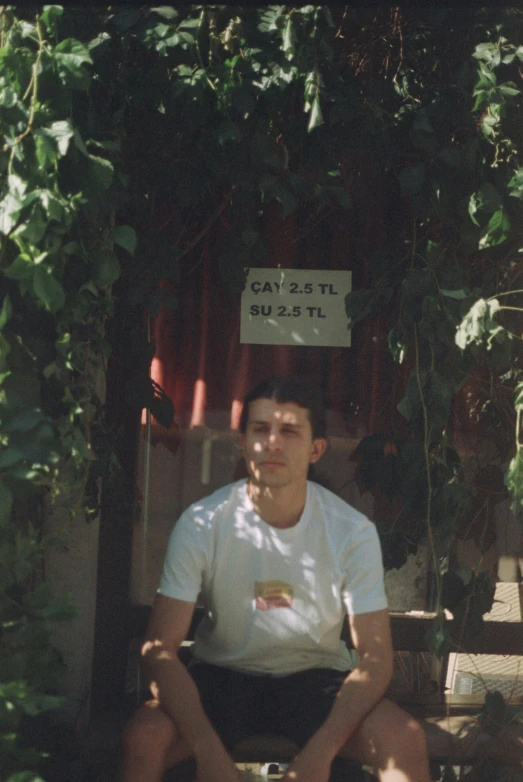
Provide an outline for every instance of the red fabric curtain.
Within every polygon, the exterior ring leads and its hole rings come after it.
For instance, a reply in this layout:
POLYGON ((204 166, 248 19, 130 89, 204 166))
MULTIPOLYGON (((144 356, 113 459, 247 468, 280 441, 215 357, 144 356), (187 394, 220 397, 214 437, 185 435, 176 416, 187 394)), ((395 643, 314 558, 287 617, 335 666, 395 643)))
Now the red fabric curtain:
MULTIPOLYGON (((366 318, 353 330, 351 348, 240 344, 240 295, 233 295, 220 275, 215 251, 220 237, 220 225, 215 225, 191 253, 184 258, 180 269, 179 306, 174 312, 164 308, 152 324, 156 353, 152 367, 152 376, 173 400, 178 423, 182 426, 204 425, 209 410, 230 410, 230 426, 237 429, 242 399, 252 385, 270 375, 291 373, 300 375, 322 388, 327 409, 338 412, 345 433, 354 436, 401 426, 400 418, 394 411, 398 398, 391 406, 393 366, 386 344, 387 328, 381 316, 366 318)), ((370 260, 376 251, 386 249, 386 224, 382 186, 373 187, 368 185, 359 192, 361 218, 355 227, 350 214, 335 209, 316 225, 298 225, 294 215, 281 220, 279 204, 265 210, 265 237, 269 250, 264 266, 305 269, 353 270, 353 290, 370 285, 370 260)))

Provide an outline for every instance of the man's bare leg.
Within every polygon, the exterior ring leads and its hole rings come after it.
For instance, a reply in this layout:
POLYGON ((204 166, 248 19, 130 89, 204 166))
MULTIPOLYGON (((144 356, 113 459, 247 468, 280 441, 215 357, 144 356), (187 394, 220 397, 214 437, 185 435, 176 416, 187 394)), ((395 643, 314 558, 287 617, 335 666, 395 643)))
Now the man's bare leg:
POLYGON ((417 721, 396 705, 387 699, 382 699, 367 716, 356 732, 339 754, 374 768, 381 782, 430 782, 429 766, 424 731, 417 721))
POLYGON ((125 728, 123 739, 123 761, 121 778, 122 782, 161 782, 165 770, 191 756, 190 748, 184 740, 178 737, 175 724, 161 708, 157 701, 149 701, 141 706, 130 719, 125 728))

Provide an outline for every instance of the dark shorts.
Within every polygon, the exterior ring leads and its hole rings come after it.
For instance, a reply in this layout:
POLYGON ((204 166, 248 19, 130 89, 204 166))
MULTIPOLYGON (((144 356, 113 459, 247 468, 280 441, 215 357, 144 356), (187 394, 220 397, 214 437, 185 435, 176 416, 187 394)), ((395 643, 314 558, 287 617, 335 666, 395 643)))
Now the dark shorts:
POLYGON ((348 673, 324 668, 312 669, 282 677, 247 674, 205 663, 193 662, 189 667, 189 671, 198 688, 203 706, 207 716, 228 750, 232 750, 239 741, 258 733, 278 735, 292 740, 302 747, 327 718, 340 687, 348 673))

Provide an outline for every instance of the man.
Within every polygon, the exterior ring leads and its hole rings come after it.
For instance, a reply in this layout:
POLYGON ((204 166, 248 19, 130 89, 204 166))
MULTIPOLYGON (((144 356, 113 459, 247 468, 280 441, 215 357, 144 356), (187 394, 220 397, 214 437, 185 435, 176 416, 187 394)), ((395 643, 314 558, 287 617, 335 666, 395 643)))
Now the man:
POLYGON ((176 523, 169 543, 164 570, 142 652, 154 699, 140 708, 129 723, 125 736, 124 782, 160 782, 165 769, 192 755, 196 759, 198 782, 239 782, 240 776, 229 754, 238 741, 254 733, 276 733, 294 740, 300 749, 284 776, 285 782, 328 782, 332 761, 339 754, 373 766, 382 782, 426 782, 430 781, 423 731, 404 711, 382 697, 392 675, 392 649, 379 544, 374 525, 355 509, 307 478, 309 467, 320 459, 326 449, 324 414, 319 396, 296 377, 282 377, 260 383, 246 396, 240 424, 240 443, 250 478, 228 486, 190 507, 176 523), (198 594, 205 605, 205 615, 195 635, 194 659, 187 671, 176 654, 187 633, 198 594), (360 664, 350 672, 350 657, 339 637, 346 613, 360 664))

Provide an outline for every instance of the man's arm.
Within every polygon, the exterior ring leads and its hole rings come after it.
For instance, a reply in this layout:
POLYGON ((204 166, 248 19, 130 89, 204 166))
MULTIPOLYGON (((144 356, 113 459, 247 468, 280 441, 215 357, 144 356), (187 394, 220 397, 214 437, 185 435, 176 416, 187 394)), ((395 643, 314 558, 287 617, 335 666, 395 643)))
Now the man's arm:
POLYGON ((195 604, 160 595, 156 597, 142 650, 144 669, 152 692, 164 711, 171 717, 182 737, 189 743, 197 762, 201 780, 214 779, 218 768, 225 782, 240 779, 237 770, 204 712, 196 685, 177 653, 188 632, 195 604))
POLYGON ((393 656, 389 615, 387 609, 349 616, 351 632, 354 646, 359 656, 359 665, 351 671, 341 687, 330 714, 324 723, 311 738, 288 770, 285 779, 312 780, 315 774, 317 780, 328 779, 330 764, 339 751, 355 732, 361 722, 383 696, 391 680, 393 665, 393 656))
POLYGON ((391 680, 393 668, 393 654, 389 614, 387 609, 374 612, 349 616, 351 633, 354 646, 359 656, 359 664, 348 676, 340 689, 331 712, 325 723, 319 730, 320 740, 332 749, 334 757, 341 748, 353 734, 362 720, 372 709, 384 694, 391 680))

